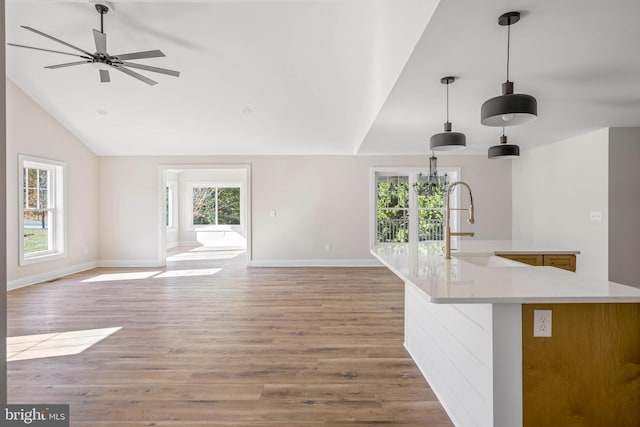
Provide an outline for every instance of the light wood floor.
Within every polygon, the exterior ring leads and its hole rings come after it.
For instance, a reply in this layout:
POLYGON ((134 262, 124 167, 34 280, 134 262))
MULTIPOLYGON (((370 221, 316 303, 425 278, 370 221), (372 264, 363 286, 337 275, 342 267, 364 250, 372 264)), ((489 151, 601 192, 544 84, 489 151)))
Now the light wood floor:
POLYGON ((167 269, 98 269, 8 293, 9 337, 116 327, 123 328, 78 354, 8 362, 9 403, 70 403, 72 426, 245 426, 249 427, 392 426, 453 426, 403 346, 403 284, 384 268, 245 268, 244 254, 232 259, 171 261, 167 269), (119 273, 136 273, 138 278, 127 278, 119 273))

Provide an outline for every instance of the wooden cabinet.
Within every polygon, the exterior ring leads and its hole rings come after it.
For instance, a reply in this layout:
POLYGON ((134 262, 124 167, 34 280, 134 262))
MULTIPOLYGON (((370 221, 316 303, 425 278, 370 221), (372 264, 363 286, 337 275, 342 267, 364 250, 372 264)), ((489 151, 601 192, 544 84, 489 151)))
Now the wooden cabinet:
POLYGON ((576 271, 576 256, 573 254, 516 254, 496 253, 496 255, 533 266, 551 266, 574 272, 576 271))
POLYGON ((532 255, 522 254, 515 255, 507 254, 500 254, 496 253, 496 255, 529 265, 536 266, 543 266, 543 255, 536 255, 530 254, 532 255))
POLYGON ((522 304, 522 357, 523 427, 558 426, 640 426, 640 364, 640 333, 640 304, 626 303, 585 303, 581 304, 522 304), (534 310, 552 310, 552 337, 533 337, 534 310))
POLYGON ((576 255, 562 255, 544 255, 543 264, 545 266, 551 266, 563 269, 574 272, 576 271, 576 255))

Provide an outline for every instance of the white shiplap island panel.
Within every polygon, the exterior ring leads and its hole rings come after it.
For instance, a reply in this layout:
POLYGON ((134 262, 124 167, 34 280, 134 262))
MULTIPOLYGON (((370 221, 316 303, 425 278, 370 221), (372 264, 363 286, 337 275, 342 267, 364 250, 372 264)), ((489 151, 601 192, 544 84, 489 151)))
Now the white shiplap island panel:
MULTIPOLYGON (((454 422, 458 426, 514 427, 522 426, 522 303, 585 302, 640 302, 640 290, 615 283, 590 279, 577 274, 551 267, 532 267, 505 260, 492 267, 476 265, 476 260, 487 259, 497 252, 552 252, 543 248, 533 248, 525 244, 501 241, 475 241, 469 244, 459 243, 458 259, 444 260, 441 251, 441 242, 414 245, 394 244, 376 247, 371 252, 405 282, 405 346, 454 422)), ((578 253, 574 251, 553 250, 554 253, 578 253)))

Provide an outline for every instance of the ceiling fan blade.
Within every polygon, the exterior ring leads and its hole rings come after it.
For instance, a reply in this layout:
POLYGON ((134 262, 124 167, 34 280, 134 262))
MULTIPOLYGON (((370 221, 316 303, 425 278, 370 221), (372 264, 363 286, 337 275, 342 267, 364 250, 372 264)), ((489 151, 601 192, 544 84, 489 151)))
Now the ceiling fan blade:
POLYGON ((106 39, 106 34, 99 31, 93 28, 93 32, 96 48, 97 53, 107 54, 106 39))
POLYGON ((102 83, 109 82, 110 82, 110 78, 109 71, 107 70, 99 70, 100 72, 100 79, 102 83))
POLYGON ((123 66, 117 65, 119 66, 113 66, 113 68, 126 74, 150 85, 154 85, 158 83, 157 82, 142 75, 138 73, 126 68, 123 66))
POLYGON ((141 59, 148 58, 152 58, 163 57, 166 55, 159 50, 154 50, 150 51, 147 51, 130 53, 115 55, 110 56, 115 57, 121 60, 141 59))
POLYGON ((79 51, 91 57, 94 55, 82 49, 68 43, 54 37, 44 33, 31 27, 25 26, 20 26, 23 28, 50 39, 62 44, 66 46, 79 51))
POLYGON ((49 66, 43 67, 49 69, 54 69, 72 66, 86 64, 90 63, 90 61, 78 61, 76 62, 66 63, 49 66))
POLYGON ((72 53, 65 52, 47 49, 17 44, 11 43, 6 43, 11 46, 24 48, 43 51, 48 52, 61 54, 79 57, 88 59, 92 59, 89 57, 80 55, 72 53))
POLYGON ((179 77, 180 73, 181 72, 177 71, 156 67, 139 64, 128 62, 122 62, 122 64, 128 67, 140 69, 153 72, 160 73, 176 77, 179 77))

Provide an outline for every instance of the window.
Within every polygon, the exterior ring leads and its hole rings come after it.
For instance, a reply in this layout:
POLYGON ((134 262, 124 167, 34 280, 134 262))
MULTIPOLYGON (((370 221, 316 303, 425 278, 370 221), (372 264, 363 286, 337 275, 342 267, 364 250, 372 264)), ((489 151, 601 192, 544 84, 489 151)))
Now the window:
POLYGON ((193 186, 192 191, 192 225, 240 225, 240 187, 193 186))
POLYGON ((19 241, 20 249, 20 265, 29 264, 61 257, 65 255, 64 238, 64 209, 63 203, 64 167, 64 163, 54 161, 23 156, 19 156, 20 183, 21 187, 19 194, 19 227, 21 231, 19 241))
POLYGON ((176 228, 177 208, 176 198, 177 196, 177 182, 173 181, 168 181, 165 190, 165 218, 166 222, 165 224, 168 230, 173 230, 176 228))
MULTIPOLYGON (((437 192, 425 196, 425 181, 420 179, 420 170, 415 168, 400 168, 372 168, 371 172, 372 194, 372 224, 371 242, 372 246, 387 243, 401 243, 425 241, 437 241, 443 239, 444 221, 444 194, 437 192)), ((443 168, 440 173, 447 173, 451 182, 456 181, 461 173, 458 168, 443 168)), ((452 224, 458 224, 458 218, 457 211, 453 209, 451 217, 452 224)), ((454 208, 459 205, 459 194, 454 194, 451 203, 454 208)))
POLYGON ((418 240, 422 241, 427 240, 444 240, 444 195, 440 192, 433 192, 425 196, 425 183, 417 181, 418 207, 418 240))

